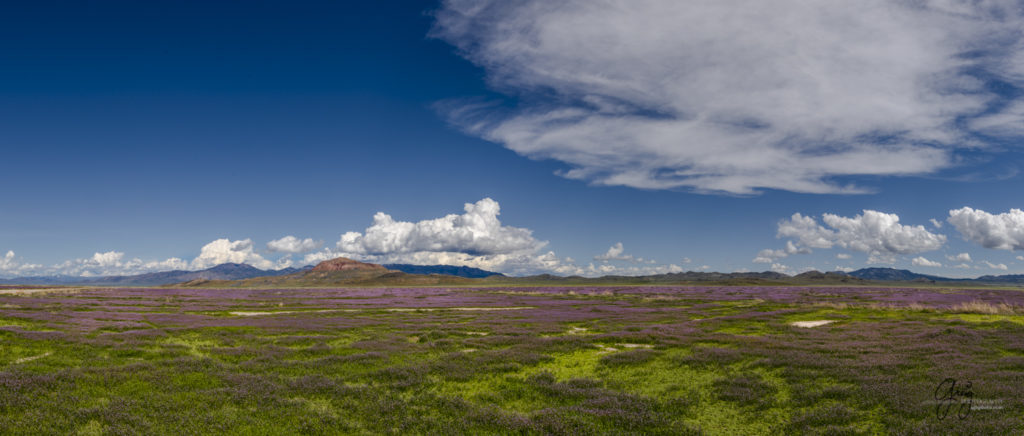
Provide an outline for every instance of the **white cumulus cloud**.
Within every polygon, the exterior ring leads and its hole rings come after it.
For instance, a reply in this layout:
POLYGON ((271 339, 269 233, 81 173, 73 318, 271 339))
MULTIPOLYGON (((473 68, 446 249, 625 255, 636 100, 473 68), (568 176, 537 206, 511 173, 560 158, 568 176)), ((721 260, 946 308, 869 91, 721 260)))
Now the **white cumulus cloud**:
POLYGON ((966 253, 960 253, 954 256, 950 255, 946 256, 947 260, 961 262, 971 262, 972 260, 970 254, 965 252, 966 253))
POLYGON ((502 225, 498 218, 500 211, 499 202, 486 198, 474 203, 467 203, 464 207, 465 214, 451 214, 441 218, 413 222, 397 221, 387 214, 379 211, 374 217, 373 224, 362 233, 350 232, 344 233, 336 246, 340 251, 366 255, 386 255, 425 252, 451 252, 482 256, 534 252, 548 243, 534 239, 530 230, 502 225))
POLYGON ((1024 211, 1017 209, 1012 209, 1008 212, 997 214, 992 214, 988 212, 967 207, 949 211, 948 222, 954 226, 964 239, 987 248, 1009 250, 1024 250, 1024 211))
POLYGON ((269 251, 296 254, 307 253, 317 250, 323 246, 323 241, 318 241, 311 238, 301 239, 290 235, 279 239, 268 242, 267 247, 269 251))
POLYGON ((811 253, 811 249, 804 247, 799 247, 791 241, 787 241, 785 249, 765 249, 760 251, 752 261, 755 263, 773 263, 775 260, 787 257, 794 254, 807 254, 811 253))
POLYGON ((935 267, 942 267, 941 263, 936 261, 932 261, 926 258, 918 256, 911 260, 914 266, 935 267))
POLYGON ((54 265, 46 269, 46 274, 56 274, 72 276, 89 277, 127 275, 132 275, 160 271, 188 269, 189 263, 179 258, 171 258, 160 261, 144 261, 138 258, 126 258, 125 253, 117 251, 95 252, 91 257, 68 260, 54 265))
POLYGON ((785 250, 759 253, 759 258, 777 259, 782 254, 804 250, 808 247, 819 248, 839 247, 869 254, 868 263, 892 263, 897 255, 916 254, 941 248, 946 242, 945 235, 932 233, 920 225, 902 225, 898 215, 869 210, 864 210, 862 214, 850 218, 828 213, 822 215, 823 226, 814 218, 797 213, 779 223, 777 237, 790 239, 785 250))
POLYGON ((824 249, 832 248, 835 243, 835 233, 819 225, 815 218, 798 213, 794 213, 788 220, 783 220, 778 224, 777 237, 782 237, 795 238, 801 246, 824 249))
POLYGON ((20 276, 37 272, 42 268, 42 265, 27 263, 22 262, 18 259, 13 251, 9 250, 3 257, 0 257, 0 276, 7 277, 20 276))
POLYGON ((934 250, 942 247, 946 240, 946 236, 929 232, 921 225, 913 226, 900 224, 898 215, 869 210, 864 210, 862 215, 851 217, 843 217, 832 214, 823 214, 824 223, 835 230, 835 241, 837 245, 856 251, 872 254, 911 254, 934 250))
POLYGON ((225 238, 212 241, 201 248, 200 255, 193 260, 190 265, 192 269, 203 269, 226 263, 242 263, 263 269, 271 269, 276 267, 275 263, 264 258, 254 250, 254 245, 251 239, 232 241, 225 238))
POLYGON ((452 214, 439 218, 415 222, 399 221, 382 212, 375 214, 371 226, 361 232, 345 232, 334 247, 306 255, 302 262, 309 264, 341 256, 376 263, 398 263, 464 265, 516 275, 550 272, 561 274, 583 274, 587 269, 557 257, 553 252, 540 252, 547 242, 535 239, 530 229, 502 225, 498 218, 500 211, 499 202, 486 198, 474 203, 464 204, 464 214, 452 214))
POLYGON ((548 242, 534 238, 532 230, 504 225, 499 219, 500 205, 494 199, 486 198, 477 202, 464 204, 464 213, 413 222, 396 220, 386 213, 377 212, 370 227, 361 232, 345 232, 334 246, 305 255, 301 263, 310 264, 338 257, 346 257, 362 261, 383 264, 393 263, 463 265, 514 275, 528 275, 544 273, 590 276, 609 275, 643 275, 682 272, 683 268, 676 264, 661 265, 645 259, 625 254, 622 243, 615 244, 603 255, 596 256, 595 260, 630 260, 634 265, 614 265, 605 263, 580 265, 570 258, 561 258, 552 251, 543 251, 548 242))
POLYGON ((249 239, 234 241, 227 239, 218 239, 207 244, 201 248, 199 255, 190 262, 176 257, 160 260, 143 260, 139 258, 130 258, 123 252, 114 250, 95 253, 89 257, 71 259, 47 266, 22 262, 17 259, 13 251, 8 251, 0 260, 0 277, 22 277, 30 275, 62 275, 76 277, 91 277, 133 275, 155 272, 175 270, 195 270, 208 268, 224 263, 244 263, 263 269, 278 269, 290 266, 292 262, 289 255, 274 261, 266 259, 255 251, 253 242, 249 239))
POLYGON ((1005 104, 1012 96, 997 94, 985 86, 993 79, 1024 87, 1023 15, 1018 0, 821 1, 785 0, 564 0, 443 0, 431 35, 458 47, 459 53, 484 69, 491 87, 518 100, 519 105, 450 101, 440 106, 457 126, 530 158, 559 160, 571 167, 561 175, 598 184, 660 189, 680 187, 745 194, 768 188, 813 193, 861 192, 865 189, 835 181, 837 176, 922 174, 952 165, 956 147, 977 147, 973 133, 1019 134, 1024 117, 1021 103, 1005 104))
POLYGON ((622 243, 618 242, 609 248, 606 253, 594 257, 594 260, 603 261, 609 261, 614 260, 634 262, 639 260, 632 255, 624 254, 624 247, 622 243))

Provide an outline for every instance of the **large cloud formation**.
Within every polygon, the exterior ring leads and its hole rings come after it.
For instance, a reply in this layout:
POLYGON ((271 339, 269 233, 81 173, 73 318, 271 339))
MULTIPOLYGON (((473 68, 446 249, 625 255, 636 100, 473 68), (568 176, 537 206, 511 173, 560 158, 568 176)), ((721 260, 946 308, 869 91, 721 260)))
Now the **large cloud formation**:
POLYGON ((474 204, 467 203, 464 207, 465 213, 461 215, 451 214, 441 218, 416 222, 417 223, 396 221, 389 215, 379 211, 374 217, 373 224, 363 232, 346 232, 336 246, 343 252, 367 255, 400 254, 423 252, 457 252, 472 255, 497 255, 536 251, 548 243, 534 239, 530 230, 502 225, 498 219, 500 208, 498 202, 486 197, 474 204))
POLYGON ((464 214, 450 214, 444 217, 413 222, 398 221, 382 211, 375 214, 371 226, 361 232, 343 233, 333 249, 328 249, 307 255, 303 262, 310 263, 340 256, 379 263, 400 263, 465 265, 511 273, 527 273, 541 270, 545 271, 570 272, 574 267, 565 264, 551 252, 543 253, 538 252, 548 243, 534 238, 531 230, 503 225, 498 218, 500 211, 499 203, 487 197, 475 203, 464 204, 464 214))
POLYGON ((822 214, 823 227, 814 218, 797 213, 779 223, 777 237, 790 239, 785 250, 763 250, 754 261, 768 263, 775 259, 798 253, 809 253, 811 248, 827 249, 837 246, 846 249, 865 253, 869 255, 869 263, 891 263, 896 255, 915 254, 940 249, 946 243, 946 236, 930 232, 921 225, 912 226, 900 224, 898 215, 871 210, 864 210, 863 214, 852 217, 844 217, 833 214, 822 214))
POLYGON ((262 269, 271 269, 280 266, 271 261, 264 258, 254 250, 254 245, 251 239, 232 241, 228 239, 217 239, 203 246, 198 257, 191 262, 192 269, 201 269, 208 268, 225 263, 244 263, 262 269))
POLYGON ((1017 209, 1012 209, 1008 212, 997 214, 992 214, 988 212, 967 207, 949 211, 948 222, 954 226, 965 239, 986 248, 1008 250, 1024 250, 1024 211, 1017 209))
POLYGON ((414 222, 397 220, 382 211, 375 214, 371 225, 362 232, 345 232, 333 247, 306 255, 301 263, 310 264, 341 256, 374 263, 406 263, 424 265, 434 264, 468 266, 515 275, 547 273, 594 276, 606 274, 640 275, 683 271, 681 266, 674 264, 657 265, 652 261, 625 254, 621 243, 615 244, 604 254, 595 256, 595 260, 605 261, 618 260, 647 264, 622 266, 605 264, 577 265, 572 258, 560 258, 552 251, 543 251, 548 242, 534 238, 532 230, 504 225, 499 219, 501 205, 493 199, 485 198, 475 203, 465 203, 463 214, 450 214, 443 217, 414 222))
POLYGON ((498 103, 450 101, 440 106, 457 126, 531 158, 560 160, 572 167, 562 175, 599 184, 652 188, 690 187, 697 190, 747 194, 765 188, 814 193, 865 192, 862 188, 837 181, 837 177, 863 175, 902 175, 928 173, 952 165, 955 147, 985 145, 978 133, 997 136, 1021 135, 1024 111, 1011 92, 1000 94, 987 85, 995 81, 1024 88, 1024 20, 1018 0, 866 0, 862 1, 742 0, 565 0, 446 0, 438 11, 432 35, 458 47, 459 53, 486 70, 492 87, 519 100, 516 109, 498 103))

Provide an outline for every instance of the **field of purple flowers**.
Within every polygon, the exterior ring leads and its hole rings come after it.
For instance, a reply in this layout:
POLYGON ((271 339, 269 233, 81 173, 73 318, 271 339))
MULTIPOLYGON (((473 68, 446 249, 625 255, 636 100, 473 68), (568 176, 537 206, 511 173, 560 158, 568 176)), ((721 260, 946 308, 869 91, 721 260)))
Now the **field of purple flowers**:
POLYGON ((467 289, 344 289, 230 290, 124 289, 0 290, 0 434, 744 434, 1019 434, 1024 428, 1024 292, 1013 290, 753 287, 649 287, 531 288, 467 289))

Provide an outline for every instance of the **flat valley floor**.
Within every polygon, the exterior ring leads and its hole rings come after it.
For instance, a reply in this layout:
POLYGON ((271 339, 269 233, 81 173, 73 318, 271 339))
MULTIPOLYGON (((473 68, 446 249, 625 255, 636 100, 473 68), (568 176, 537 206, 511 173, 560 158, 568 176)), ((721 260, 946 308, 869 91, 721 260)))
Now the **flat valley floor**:
POLYGON ((750 435, 765 434, 1020 434, 1024 429, 1024 292, 1017 290, 920 288, 702 287, 525 287, 519 288, 303 289, 0 289, 0 434, 667 434, 750 435))

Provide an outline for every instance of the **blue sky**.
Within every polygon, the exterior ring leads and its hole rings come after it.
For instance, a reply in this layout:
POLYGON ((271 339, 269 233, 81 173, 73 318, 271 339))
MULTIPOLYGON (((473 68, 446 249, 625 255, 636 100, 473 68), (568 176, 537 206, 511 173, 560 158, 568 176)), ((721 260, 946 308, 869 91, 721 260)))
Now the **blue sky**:
POLYGON ((694 2, 682 9, 677 2, 449 2, 263 2, 240 6, 227 2, 30 2, 6 7, 0 18, 0 178, 0 276, 61 273, 95 275, 210 266, 226 260, 277 268, 342 255, 378 262, 467 264, 511 273, 630 274, 686 270, 797 272, 884 265, 955 277, 1024 272, 1024 216, 1011 211, 1021 207, 1021 140, 1024 136, 1024 47, 1019 30, 1023 14, 1015 2, 925 2, 915 7, 874 0, 860 5, 824 4, 811 9, 786 1, 765 12, 749 1, 694 2), (793 226, 795 213, 815 219, 813 225, 793 226))

